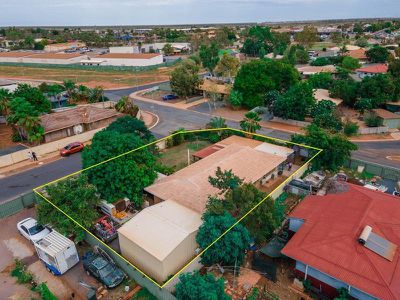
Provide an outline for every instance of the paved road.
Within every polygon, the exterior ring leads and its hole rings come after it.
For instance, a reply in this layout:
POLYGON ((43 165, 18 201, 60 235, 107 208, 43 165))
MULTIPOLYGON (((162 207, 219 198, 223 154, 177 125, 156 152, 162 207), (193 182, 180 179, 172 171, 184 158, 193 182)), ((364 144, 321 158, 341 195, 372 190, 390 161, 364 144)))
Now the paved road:
MULTIPOLYGON (((79 154, 53 162, 34 169, 23 172, 16 175, 0 179, 0 202, 12 198, 28 191, 37 186, 64 176, 81 169, 80 154, 79 154)), ((197 129, 204 126, 212 116, 208 114, 194 111, 177 109, 165 106, 159 105, 137 100, 136 103, 140 108, 157 114, 160 118, 160 122, 153 130, 154 134, 165 136, 180 127, 188 129, 197 129)), ((400 141, 395 142, 377 142, 359 143, 360 149, 353 154, 354 158, 400 168, 400 162, 386 159, 388 155, 400 155, 400 141)), ((118 100, 121 96, 128 95, 135 91, 149 88, 157 84, 151 84, 145 86, 115 91, 107 91, 106 96, 113 100, 118 100)), ((263 128, 260 133, 277 138, 284 139, 289 139, 291 134, 281 131, 263 128)), ((227 125, 234 128, 239 128, 239 122, 227 121, 227 125)))

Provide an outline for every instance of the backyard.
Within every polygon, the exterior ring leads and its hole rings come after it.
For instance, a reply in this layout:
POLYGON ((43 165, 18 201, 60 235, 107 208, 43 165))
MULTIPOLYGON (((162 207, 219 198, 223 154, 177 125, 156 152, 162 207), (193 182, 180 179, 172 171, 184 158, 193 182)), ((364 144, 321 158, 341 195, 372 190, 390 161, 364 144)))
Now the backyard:
POLYGON ((188 159, 191 159, 191 155, 195 152, 208 146, 212 144, 208 141, 200 140, 195 140, 197 141, 185 142, 176 146, 167 149, 162 151, 159 160, 160 163, 166 166, 174 168, 174 171, 177 171, 187 166, 188 164, 188 159))

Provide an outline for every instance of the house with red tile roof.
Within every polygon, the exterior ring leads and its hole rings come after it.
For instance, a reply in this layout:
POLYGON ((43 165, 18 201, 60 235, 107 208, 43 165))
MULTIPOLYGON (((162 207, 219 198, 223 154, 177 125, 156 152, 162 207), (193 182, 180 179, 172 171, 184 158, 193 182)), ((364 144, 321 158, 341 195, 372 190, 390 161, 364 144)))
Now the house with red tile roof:
POLYGON ((360 186, 345 184, 341 192, 320 196, 311 195, 306 197, 289 216, 289 229, 296 233, 282 250, 282 254, 296 261, 295 272, 301 279, 307 279, 323 293, 332 298, 336 296, 338 287, 348 289, 349 295, 357 299, 379 299, 386 300, 400 299, 400 253, 399 249, 400 241, 400 198, 377 191, 370 190, 360 186))
POLYGON ((386 74, 388 71, 388 65, 386 64, 375 64, 369 66, 357 69, 356 70, 357 75, 362 79, 363 78, 369 76, 373 76, 377 74, 386 74))

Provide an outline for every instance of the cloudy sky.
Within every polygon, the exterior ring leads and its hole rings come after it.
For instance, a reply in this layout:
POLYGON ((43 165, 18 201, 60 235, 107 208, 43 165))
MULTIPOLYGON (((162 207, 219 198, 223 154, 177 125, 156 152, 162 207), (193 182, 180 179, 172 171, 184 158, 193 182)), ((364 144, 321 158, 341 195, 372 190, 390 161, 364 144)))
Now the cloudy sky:
POLYGON ((153 24, 177 24, 243 22, 277 21, 369 17, 400 17, 400 0, 0 0, 0 26, 37 25, 142 25, 153 24))

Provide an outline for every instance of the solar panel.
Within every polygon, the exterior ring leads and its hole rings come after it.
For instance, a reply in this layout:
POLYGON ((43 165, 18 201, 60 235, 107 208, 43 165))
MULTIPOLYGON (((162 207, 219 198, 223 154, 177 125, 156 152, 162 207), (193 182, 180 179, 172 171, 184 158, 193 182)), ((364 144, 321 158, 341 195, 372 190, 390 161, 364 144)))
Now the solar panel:
POLYGON ((397 248, 397 245, 394 244, 387 240, 372 232, 369 235, 367 240, 364 246, 374 252, 390 261, 392 261, 397 248))

